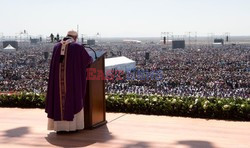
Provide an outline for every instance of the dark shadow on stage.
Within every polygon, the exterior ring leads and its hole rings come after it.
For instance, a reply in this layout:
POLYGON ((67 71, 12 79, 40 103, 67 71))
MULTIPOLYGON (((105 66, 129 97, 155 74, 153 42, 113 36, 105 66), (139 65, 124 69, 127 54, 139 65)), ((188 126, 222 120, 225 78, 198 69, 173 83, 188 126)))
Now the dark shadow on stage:
POLYGON ((145 142, 135 142, 137 143, 128 144, 123 147, 124 148, 150 148, 149 143, 145 142))
POLYGON ((29 133, 30 131, 29 132, 29 127, 21 127, 17 128, 8 130, 6 130, 4 135, 3 136, 7 138, 16 138, 21 137, 29 133))
POLYGON ((177 144, 181 145, 185 145, 189 147, 190 148, 214 148, 213 144, 211 142, 205 141, 191 140, 187 140, 183 141, 178 141, 177 144))
POLYGON ((57 134, 56 132, 52 132, 48 134, 45 138, 49 143, 55 146, 66 147, 84 147, 99 142, 99 143, 103 143, 110 140, 114 138, 110 132, 109 131, 106 125, 105 125, 98 128, 91 130, 85 130, 74 132, 65 133, 61 133, 57 134))

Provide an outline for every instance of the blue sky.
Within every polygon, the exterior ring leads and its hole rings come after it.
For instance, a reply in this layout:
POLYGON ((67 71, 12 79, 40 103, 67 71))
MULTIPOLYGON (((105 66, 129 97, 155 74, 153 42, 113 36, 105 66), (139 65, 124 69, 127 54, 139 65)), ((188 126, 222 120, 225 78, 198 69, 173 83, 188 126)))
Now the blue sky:
POLYGON ((80 30, 80 34, 85 34, 89 36, 96 34, 98 32, 104 37, 159 37, 161 32, 172 32, 175 34, 184 34, 188 32, 198 32, 198 35, 207 35, 208 33, 221 34, 229 32, 233 35, 250 35, 250 0, 52 0, 0 0, 1 9, 0 10, 0 34, 9 35, 15 35, 25 29, 31 35, 47 35, 51 33, 59 33, 63 35, 69 30, 74 29, 76 30, 77 24, 79 24, 80 30))

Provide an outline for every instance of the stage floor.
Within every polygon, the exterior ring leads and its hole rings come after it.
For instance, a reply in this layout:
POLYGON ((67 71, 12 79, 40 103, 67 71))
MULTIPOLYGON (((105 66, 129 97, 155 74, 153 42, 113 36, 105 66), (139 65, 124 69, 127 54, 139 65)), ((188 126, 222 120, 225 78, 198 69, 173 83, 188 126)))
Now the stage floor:
POLYGON ((250 148, 250 122, 239 122, 197 119, 176 117, 158 116, 152 116, 116 113, 107 113, 107 125, 93 130, 85 130, 73 133, 65 134, 57 134, 54 132, 46 130, 47 124, 47 119, 44 110, 40 109, 28 109, 6 108, 0 108, 0 148, 23 147, 58 147, 86 147, 109 148, 113 147, 118 148, 147 148, 151 147, 156 148, 162 147, 169 148, 213 148, 217 147, 234 148, 250 148))

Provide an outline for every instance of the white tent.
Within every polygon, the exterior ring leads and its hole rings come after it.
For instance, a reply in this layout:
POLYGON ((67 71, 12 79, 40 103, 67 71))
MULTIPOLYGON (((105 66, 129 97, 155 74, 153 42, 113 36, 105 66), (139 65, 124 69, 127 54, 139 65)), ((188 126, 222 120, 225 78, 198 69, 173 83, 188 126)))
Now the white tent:
POLYGON ((12 52, 17 50, 9 44, 9 45, 4 48, 3 51, 6 52, 12 52))
POLYGON ((126 57, 122 56, 121 57, 109 58, 105 59, 105 71, 114 69, 117 70, 124 70, 122 71, 127 72, 131 70, 136 68, 136 62, 126 57))
POLYGON ((222 47, 224 45, 221 43, 213 43, 213 47, 216 48, 222 47))
POLYGON ((123 40, 123 42, 128 43, 135 43, 140 44, 142 42, 138 40, 123 40))

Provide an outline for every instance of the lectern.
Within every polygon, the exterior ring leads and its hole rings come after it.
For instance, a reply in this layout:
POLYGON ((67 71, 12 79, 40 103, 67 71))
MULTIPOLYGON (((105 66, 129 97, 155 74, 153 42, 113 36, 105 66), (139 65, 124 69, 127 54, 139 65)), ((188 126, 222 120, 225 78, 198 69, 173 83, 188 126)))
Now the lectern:
MULTIPOLYGON (((107 123, 106 118, 106 110, 105 91, 105 80, 87 80, 87 85, 85 101, 84 108, 84 115, 85 129, 92 129, 103 125, 107 123)), ((98 70, 102 70, 103 74, 105 71, 105 65, 104 61, 106 52, 100 51, 96 51, 97 59, 95 59, 95 55, 92 51, 88 51, 89 55, 93 58, 93 62, 90 66, 89 68, 95 68, 98 72, 98 70)))

